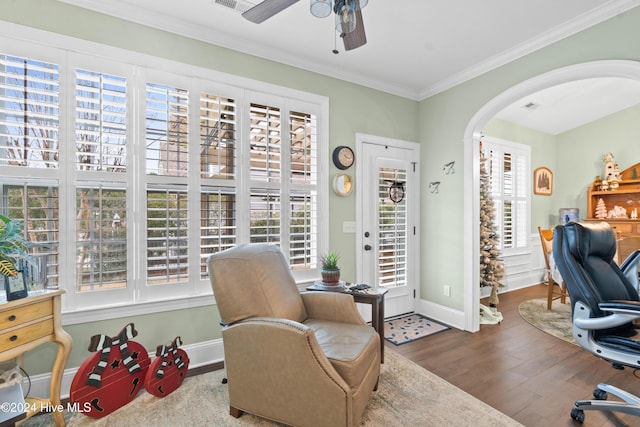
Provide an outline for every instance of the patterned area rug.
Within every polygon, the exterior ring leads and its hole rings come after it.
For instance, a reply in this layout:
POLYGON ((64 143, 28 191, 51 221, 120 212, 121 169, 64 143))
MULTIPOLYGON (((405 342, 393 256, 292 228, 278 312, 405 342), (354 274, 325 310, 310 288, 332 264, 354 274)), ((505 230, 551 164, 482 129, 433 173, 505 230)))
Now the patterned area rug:
POLYGON ((522 302, 519 306, 519 312, 522 318, 532 325, 544 332, 571 343, 577 345, 572 335, 571 304, 569 303, 563 304, 558 301, 554 301, 552 305, 552 310, 547 310, 547 301, 545 297, 542 299, 535 299, 522 302))
POLYGON ((432 320, 419 314, 412 314, 386 320, 384 324, 384 333, 385 339, 396 345, 400 345, 406 343, 449 329, 450 328, 432 320))
MULTIPOLYGON (((378 391, 374 393, 364 413, 360 427, 403 427, 407 426, 434 427, 450 426, 489 427, 523 427, 521 424, 469 394, 388 348, 380 377, 378 391)), ((237 419, 230 416, 227 386, 220 383, 225 371, 219 370, 210 373, 188 377, 179 389, 164 398, 158 398, 143 391, 132 402, 103 418, 93 419, 77 413, 64 412, 68 427, 118 427, 147 426, 170 427, 174 426, 207 427, 285 427, 280 424, 247 413, 237 419)), ((21 427, 35 427, 54 426, 51 415, 46 414, 28 419, 21 427)))

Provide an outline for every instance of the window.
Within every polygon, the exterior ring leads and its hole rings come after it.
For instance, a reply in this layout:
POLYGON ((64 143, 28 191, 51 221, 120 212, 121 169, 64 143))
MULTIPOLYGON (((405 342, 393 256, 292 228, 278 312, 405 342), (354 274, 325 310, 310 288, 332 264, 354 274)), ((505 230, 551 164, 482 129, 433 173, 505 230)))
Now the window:
POLYGON ((525 145, 486 136, 482 141, 482 148, 487 159, 486 167, 490 178, 490 192, 496 207, 495 219, 500 240, 500 248, 504 255, 514 254, 528 248, 530 231, 530 187, 529 183, 530 169, 530 147, 525 145))
POLYGON ((327 235, 327 226, 320 222, 321 188, 327 180, 319 161, 326 149, 326 99, 155 58, 143 58, 140 63, 115 62, 86 53, 52 49, 46 54, 57 61, 39 59, 38 46, 22 43, 18 52, 0 52, 0 133, 1 213, 22 221, 34 254, 46 256, 48 283, 66 289, 65 312, 156 301, 173 301, 211 294, 205 261, 211 254, 246 242, 276 243, 288 255, 296 280, 310 280, 319 276, 317 259, 327 235))

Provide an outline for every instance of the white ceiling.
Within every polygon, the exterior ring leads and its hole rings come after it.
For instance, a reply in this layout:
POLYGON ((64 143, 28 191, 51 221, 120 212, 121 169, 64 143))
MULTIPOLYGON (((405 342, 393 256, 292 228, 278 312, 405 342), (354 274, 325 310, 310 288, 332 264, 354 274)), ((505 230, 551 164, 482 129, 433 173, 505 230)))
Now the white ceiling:
POLYGON ((567 83, 549 88, 527 96, 514 103, 500 112, 494 117, 553 135, 557 135, 640 103, 640 81, 620 78, 598 78, 596 79, 586 79, 567 83))
MULTIPOLYGON (((639 5, 640 0, 409 0, 371 0, 362 12, 368 43, 352 51, 345 52, 334 28, 333 16, 323 19, 313 17, 309 11, 309 0, 301 0, 261 24, 254 24, 241 17, 240 12, 217 3, 232 3, 236 0, 60 0, 64 2, 294 66, 338 78, 411 99, 420 100, 454 86, 639 5), (340 54, 332 53, 336 42, 340 54)), ((584 102, 579 97, 588 96, 586 90, 616 90, 624 99, 598 92, 589 94, 608 101, 622 101, 613 106, 603 103, 590 103, 608 109, 588 112, 589 117, 601 117, 640 101, 637 87, 630 92, 626 86, 619 90, 608 81, 608 85, 591 84, 581 88, 578 95, 569 96, 565 89, 552 100, 549 93, 523 101, 540 103, 541 107, 525 115, 517 106, 510 112, 505 112, 503 117, 551 134, 556 134, 588 119, 575 117, 583 110, 584 102), (558 124, 544 118, 562 117, 558 109, 575 96, 574 103, 568 105, 568 110, 576 113, 569 124, 558 124), (541 127, 543 122, 551 125, 541 127)), ((258 4, 260 0, 237 0, 246 3, 258 4)))

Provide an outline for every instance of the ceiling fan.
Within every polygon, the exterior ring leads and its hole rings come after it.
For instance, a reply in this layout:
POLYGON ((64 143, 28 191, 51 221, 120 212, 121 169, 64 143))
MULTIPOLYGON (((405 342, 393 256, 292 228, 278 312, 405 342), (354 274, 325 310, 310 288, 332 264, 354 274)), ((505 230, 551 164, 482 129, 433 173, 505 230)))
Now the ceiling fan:
MULTIPOLYGON (((336 16, 336 29, 343 40, 346 51, 351 50, 362 46, 367 43, 362 14, 362 8, 368 4, 368 0, 310 0, 310 10, 312 15, 322 18, 329 16, 333 11, 336 16)), ((255 23, 261 23, 299 1, 300 0, 265 0, 242 13, 243 18, 255 23)))

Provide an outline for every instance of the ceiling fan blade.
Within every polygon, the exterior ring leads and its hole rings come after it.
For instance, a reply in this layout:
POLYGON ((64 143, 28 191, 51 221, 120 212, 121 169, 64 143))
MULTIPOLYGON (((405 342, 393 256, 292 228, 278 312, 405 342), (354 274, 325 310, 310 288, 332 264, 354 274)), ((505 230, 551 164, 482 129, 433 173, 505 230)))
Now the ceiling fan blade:
POLYGON ((362 46, 367 43, 362 13, 361 9, 356 9, 356 27, 354 31, 347 33, 343 36, 344 46, 346 51, 348 51, 362 46))
POLYGON ((260 23, 287 8, 300 0, 265 0, 242 13, 243 18, 255 23, 260 23))

